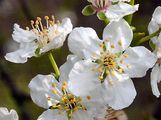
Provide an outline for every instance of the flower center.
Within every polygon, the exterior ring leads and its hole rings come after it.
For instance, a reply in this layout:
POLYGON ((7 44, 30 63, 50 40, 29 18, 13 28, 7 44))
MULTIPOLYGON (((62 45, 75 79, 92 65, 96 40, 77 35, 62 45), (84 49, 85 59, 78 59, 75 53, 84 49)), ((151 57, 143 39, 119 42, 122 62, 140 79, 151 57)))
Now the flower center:
POLYGON ((98 67, 96 69, 97 72, 99 72, 99 78, 102 84, 104 82, 105 78, 109 76, 110 74, 114 76, 115 75, 115 71, 120 72, 118 73, 122 73, 123 71, 119 66, 117 63, 117 59, 119 58, 120 54, 118 53, 110 53, 110 51, 106 49, 106 46, 104 42, 100 44, 100 57, 97 59, 93 61, 98 64, 98 67))
MULTIPOLYGON (((64 82, 61 88, 61 90, 59 90, 60 86, 57 87, 56 84, 53 83, 52 86, 52 92, 55 96, 56 94, 59 99, 60 100, 57 100, 48 96, 47 99, 48 97, 48 102, 50 102, 55 101, 56 103, 54 104, 50 104, 52 105, 48 108, 51 109, 56 109, 60 110, 60 115, 61 113, 61 111, 65 111, 69 120, 73 117, 73 113, 78 110, 82 110, 85 111, 86 109, 86 107, 85 107, 81 104, 82 100, 80 97, 77 97, 72 94, 68 92, 67 88, 67 84, 68 83, 64 82)), ((88 95, 87 99, 89 100, 90 98, 88 95)))
MULTIPOLYGON (((46 25, 43 25, 42 21, 43 20, 39 17, 38 16, 36 21, 31 20, 31 24, 32 30, 37 37, 37 40, 36 38, 35 43, 37 43, 39 47, 40 48, 41 48, 46 45, 50 42, 58 35, 59 35, 59 31, 57 29, 57 25, 61 23, 60 22, 59 20, 56 21, 54 16, 51 16, 51 20, 48 16, 45 16, 44 18, 46 22, 46 25)), ((29 27, 26 27, 27 30, 30 30, 29 27)))

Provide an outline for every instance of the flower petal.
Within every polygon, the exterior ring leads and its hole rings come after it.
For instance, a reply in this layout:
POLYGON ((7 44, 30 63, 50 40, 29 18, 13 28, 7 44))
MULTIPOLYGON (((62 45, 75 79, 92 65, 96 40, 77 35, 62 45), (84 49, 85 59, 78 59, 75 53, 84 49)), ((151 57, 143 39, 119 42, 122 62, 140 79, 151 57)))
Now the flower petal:
POLYGON ((156 62, 157 59, 155 55, 149 51, 149 50, 142 46, 138 46, 140 47, 132 47, 128 48, 125 52, 120 58, 119 62, 118 63, 125 73, 129 74, 129 76, 133 78, 136 77, 141 77, 145 76, 148 69, 153 67, 156 62))
POLYGON ((61 21, 63 22, 59 25, 58 26, 58 31, 60 32, 64 32, 66 36, 68 34, 72 31, 73 27, 73 26, 71 22, 70 18, 65 18, 61 21))
POLYGON ((31 97, 34 103, 41 107, 46 108, 48 109, 52 104, 57 103, 57 102, 60 98, 55 94, 52 93, 52 85, 53 83, 57 85, 56 86, 60 87, 59 86, 59 84, 55 78, 51 75, 37 75, 37 76, 33 78, 29 84, 30 92, 31 97), (48 101, 48 97, 52 98, 53 99, 52 101, 48 101))
POLYGON ((64 41, 65 43, 66 37, 68 35, 64 35, 64 33, 59 33, 61 34, 55 37, 55 38, 42 48, 41 53, 44 53, 50 51, 50 50, 60 48, 62 45, 63 47, 64 41))
POLYGON ((59 81, 65 81, 69 80, 69 74, 75 63, 79 61, 81 59, 77 56, 73 55, 68 55, 67 60, 60 68, 60 72, 61 74, 59 78, 59 81))
POLYGON ((112 52, 116 53, 119 52, 123 51, 129 46, 131 42, 133 37, 133 33, 130 27, 126 21, 122 19, 119 21, 115 22, 115 21, 110 23, 110 24, 105 27, 103 34, 103 40, 105 41, 107 48, 108 49, 112 52), (115 47, 112 47, 113 46, 115 47))
MULTIPOLYGON (((159 31, 159 26, 154 19, 152 19, 149 24, 148 27, 149 34, 151 34, 157 31, 158 29, 159 31)), ((154 42, 152 43, 157 43, 158 39, 157 38, 159 37, 155 36, 157 37, 153 37, 151 40, 154 42)))
POLYGON ((67 115, 64 113, 60 113, 59 111, 55 110, 49 110, 51 109, 48 110, 44 112, 39 116, 37 120, 68 120, 67 115))
POLYGON ((1 107, 0 110, 0 120, 18 120, 18 116, 16 111, 12 109, 13 110, 8 111, 8 109, 3 107, 1 107))
POLYGON ((36 48, 35 44, 31 43, 21 43, 20 46, 21 47, 17 50, 13 52, 8 53, 5 55, 5 59, 11 62, 16 63, 23 63, 27 62, 27 59, 33 57, 31 56, 35 56, 35 51, 37 47, 36 48))
POLYGON ((160 75, 161 71, 161 66, 157 64, 156 64, 152 70, 151 75, 151 85, 153 94, 157 97, 161 96, 160 95, 160 93, 157 85, 161 80, 161 73, 160 75))
POLYGON ((126 3, 120 2, 118 4, 112 5, 108 8, 105 14, 107 18, 111 21, 117 21, 124 17, 124 16, 132 14, 138 10, 139 5, 138 4, 133 6, 126 3))
POLYGON ((26 30, 25 30, 21 28, 20 27, 18 24, 14 24, 14 31, 12 35, 13 39, 17 42, 21 43, 22 42, 30 42, 34 41, 37 37, 34 33, 34 32, 26 30))
POLYGON ((128 76, 127 78, 127 75, 115 73, 115 76, 111 77, 112 83, 108 80, 110 79, 106 79, 104 83, 104 98, 110 107, 111 107, 116 110, 121 109, 122 109, 129 106, 133 101, 136 95, 136 91, 132 81, 128 76))
POLYGON ((71 33, 69 36, 68 40, 68 44, 69 50, 73 53, 77 55, 81 58, 88 57, 92 54, 95 53, 99 53, 99 43, 101 43, 101 42, 98 37, 95 31, 91 28, 87 28, 79 27, 80 28, 75 28, 71 33), (87 55, 84 55, 85 54, 87 55))
POLYGON ((89 92, 97 88, 97 87, 100 83, 99 78, 98 80, 98 75, 93 71, 91 70, 96 67, 94 66, 97 65, 88 60, 83 60, 85 61, 80 61, 76 63, 75 64, 70 73, 69 74, 69 83, 68 81, 69 86, 68 86, 70 91, 77 96, 84 96, 89 95, 89 92))
MULTIPOLYGON (((150 34, 151 34, 157 31, 157 29, 158 31, 161 23, 161 7, 160 6, 156 8, 154 12, 151 20, 148 26, 149 35, 150 34)), ((157 43, 157 37, 153 37, 152 40, 154 43, 157 43)))
POLYGON ((73 120, 93 120, 93 118, 90 113, 89 113, 86 111, 78 111, 74 113, 73 116, 73 120))

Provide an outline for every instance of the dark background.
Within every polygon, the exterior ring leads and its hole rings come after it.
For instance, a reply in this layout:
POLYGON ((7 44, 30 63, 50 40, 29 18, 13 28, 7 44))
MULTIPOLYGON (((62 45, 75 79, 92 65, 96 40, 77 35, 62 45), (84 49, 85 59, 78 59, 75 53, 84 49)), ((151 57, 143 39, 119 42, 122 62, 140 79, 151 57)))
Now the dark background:
MULTIPOLYGON (((6 61, 4 58, 5 53, 15 50, 17 48, 17 44, 12 41, 11 35, 13 31, 13 24, 16 23, 20 24, 24 28, 30 25, 30 20, 34 19, 38 16, 42 17, 46 15, 55 15, 59 19, 66 17, 70 17, 74 26, 86 26, 94 28, 100 36, 105 26, 103 22, 99 21, 95 15, 88 17, 82 16, 81 11, 85 5, 89 3, 85 0, 0 0, 0 61, 0 106, 16 109, 19 115, 21 120, 36 120, 37 118, 44 110, 33 103, 30 98, 29 93, 28 84, 32 78, 38 74, 49 74, 52 70, 52 68, 47 57, 45 55, 40 58, 31 58, 27 63, 23 64, 14 64, 6 61)), ((153 120, 155 116, 156 119, 161 120, 161 103, 161 99, 157 99, 152 94, 150 85, 149 72, 146 77, 139 79, 133 79, 138 93, 136 98, 133 104, 125 110, 130 120, 153 120)), ((133 20, 132 25, 136 27, 138 32, 147 32, 147 26, 151 18, 152 13, 157 6, 161 5, 161 0, 138 0, 135 2, 140 4, 139 12, 135 13, 133 20)), ((66 43, 65 44, 60 52, 60 50, 56 50, 54 54, 59 66, 64 63, 69 52, 66 43)))

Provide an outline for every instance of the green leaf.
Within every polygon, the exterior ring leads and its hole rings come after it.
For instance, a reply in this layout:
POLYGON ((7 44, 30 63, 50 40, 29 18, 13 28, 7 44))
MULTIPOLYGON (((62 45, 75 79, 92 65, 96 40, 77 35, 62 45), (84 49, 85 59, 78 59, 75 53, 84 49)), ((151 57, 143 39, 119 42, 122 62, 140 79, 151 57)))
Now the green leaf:
POLYGON ((95 11, 93 7, 91 6, 93 5, 88 5, 82 10, 82 14, 85 16, 89 16, 92 15, 96 13, 96 9, 95 11))
POLYGON ((149 46, 150 46, 152 50, 155 50, 156 45, 150 40, 149 42, 149 46))
POLYGON ((37 48, 35 51, 35 53, 36 57, 40 57, 41 56, 40 52, 40 48, 37 48))

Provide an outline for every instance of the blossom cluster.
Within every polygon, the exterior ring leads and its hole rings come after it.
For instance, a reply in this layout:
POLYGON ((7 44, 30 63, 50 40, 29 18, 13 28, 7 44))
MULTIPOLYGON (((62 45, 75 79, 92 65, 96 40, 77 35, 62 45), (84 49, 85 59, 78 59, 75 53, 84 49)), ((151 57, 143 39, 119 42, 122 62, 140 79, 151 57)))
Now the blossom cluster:
MULTIPOLYGON (((77 27, 73 28, 70 18, 65 18, 61 21, 56 20, 54 16, 49 17, 45 15, 44 20, 38 17, 35 21, 31 20, 31 28, 27 27, 23 29, 17 24, 14 25, 14 30, 12 36, 14 41, 19 42, 19 49, 13 52, 7 53, 5 57, 8 61, 15 63, 25 63, 30 57, 40 57, 44 54, 49 54, 49 58, 55 71, 55 74, 43 75, 39 74, 32 79, 29 84, 30 94, 34 103, 47 110, 39 116, 38 120, 87 120, 104 119, 106 108, 110 107, 116 110, 124 109, 125 108, 132 104, 137 94, 133 83, 132 78, 141 78, 145 76, 147 71, 152 67, 151 78, 151 85, 153 94, 158 98, 160 95, 157 85, 161 80, 161 23, 161 7, 157 7, 153 14, 153 15, 148 27, 149 35, 143 38, 139 41, 134 41, 134 32, 132 28, 131 23, 125 16, 132 17, 132 14, 138 10, 139 5, 134 5, 131 0, 87 0, 91 5, 86 6, 82 12, 85 15, 92 15, 96 12, 99 19, 106 22, 106 25, 103 31, 102 38, 99 38, 95 30, 89 27, 77 27), (67 58, 66 62, 58 68, 52 55, 52 51, 63 46, 63 42, 67 39, 68 43, 68 47, 71 53, 67 58), (139 45, 145 41, 150 40, 153 51, 152 52, 145 47, 139 45), (44 26, 42 21, 47 22, 44 26)), ((17 114, 13 111, 9 112, 3 107, 0 111, 0 116, 5 120, 18 120, 17 114)))

